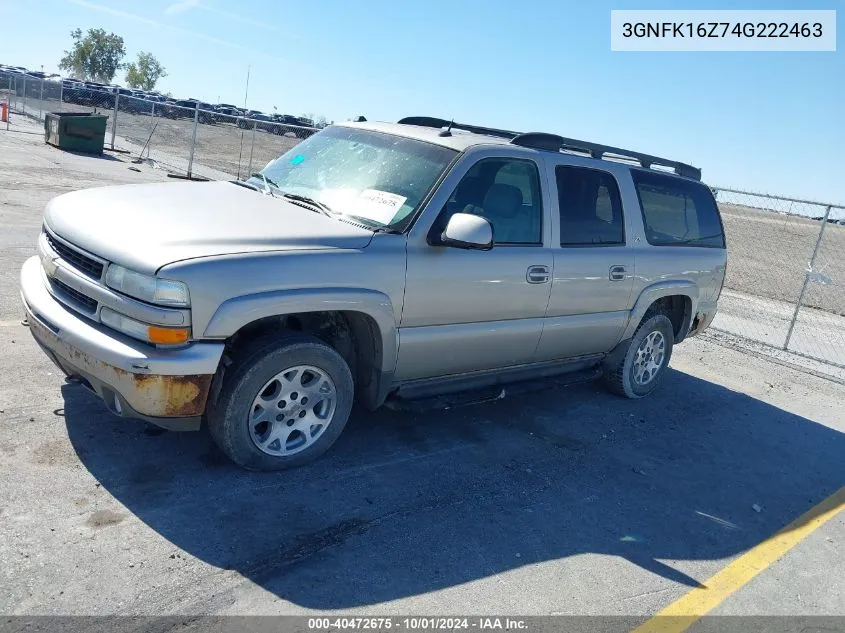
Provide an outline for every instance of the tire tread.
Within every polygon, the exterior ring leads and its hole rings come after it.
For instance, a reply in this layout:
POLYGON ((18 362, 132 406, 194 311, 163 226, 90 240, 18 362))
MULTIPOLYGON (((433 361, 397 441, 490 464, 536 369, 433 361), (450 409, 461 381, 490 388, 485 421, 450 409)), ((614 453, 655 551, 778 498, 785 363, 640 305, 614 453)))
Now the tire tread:
MULTIPOLYGON (((601 380, 604 387, 613 394, 628 398, 641 397, 630 394, 625 387, 625 372, 626 360, 630 351, 630 347, 626 352, 618 361, 615 365, 605 367, 601 380)), ((656 316, 662 316, 668 320, 668 316, 663 311, 656 307, 652 307, 647 310, 630 340, 632 342, 636 339, 641 330, 656 316)), ((672 341, 667 341, 667 356, 671 356, 672 346, 672 341)))
MULTIPOLYGON (((293 352, 310 348, 318 353, 327 351, 339 361, 342 367, 344 380, 353 388, 351 372, 342 357, 329 345, 317 337, 297 332, 283 332, 262 335, 250 341, 232 355, 231 363, 223 377, 223 383, 218 397, 210 406, 206 417, 210 434, 217 446, 231 459, 242 467, 252 470, 277 470, 299 465, 311 460, 322 452, 314 454, 308 449, 295 455, 284 458, 271 456, 243 450, 236 442, 239 420, 232 417, 230 410, 230 404, 243 382, 265 356, 285 350, 293 352)), ((345 425, 346 419, 336 420, 332 421, 341 426, 345 425)), ((343 389, 344 385, 337 385, 338 390, 343 389)))

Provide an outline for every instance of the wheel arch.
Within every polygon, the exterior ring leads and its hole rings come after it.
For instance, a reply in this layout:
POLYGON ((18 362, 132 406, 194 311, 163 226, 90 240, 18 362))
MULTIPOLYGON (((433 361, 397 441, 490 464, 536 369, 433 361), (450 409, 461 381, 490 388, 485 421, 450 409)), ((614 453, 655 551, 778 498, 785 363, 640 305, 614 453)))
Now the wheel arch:
POLYGON ((676 344, 682 341, 689 330, 696 307, 699 301, 699 288, 694 282, 685 280, 660 281, 649 286, 641 292, 632 310, 626 328, 620 340, 624 341, 630 339, 634 334, 640 324, 648 313, 657 311, 666 314, 673 323, 676 344))
POLYGON ((240 346, 244 341, 276 331, 298 331, 312 334, 328 343, 342 355, 349 365, 355 379, 357 397, 363 406, 372 409, 383 403, 393 379, 397 353, 396 326, 392 303, 384 293, 366 289, 339 288, 268 292, 233 298, 223 303, 214 314, 204 333, 205 338, 226 339, 229 348, 240 346))

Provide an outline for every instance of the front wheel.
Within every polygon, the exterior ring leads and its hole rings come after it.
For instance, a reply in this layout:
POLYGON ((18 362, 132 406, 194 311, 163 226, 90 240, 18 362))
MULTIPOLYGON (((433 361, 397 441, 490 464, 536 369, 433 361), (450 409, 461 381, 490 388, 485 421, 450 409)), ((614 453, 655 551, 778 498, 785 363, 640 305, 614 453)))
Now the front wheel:
POLYGON ((651 393, 658 385, 669 363, 673 348, 674 332, 672 322, 663 314, 657 314, 644 319, 633 336, 625 353, 611 364, 605 364, 603 382, 611 392, 630 398, 641 398, 651 393))
POLYGON ((255 342, 235 357, 227 371, 219 398, 210 407, 208 421, 211 435, 223 452, 239 465, 252 470, 279 470, 305 464, 325 452, 339 436, 346 424, 352 407, 354 391, 352 375, 346 362, 334 349, 315 337, 292 333, 277 339, 263 339, 255 342))

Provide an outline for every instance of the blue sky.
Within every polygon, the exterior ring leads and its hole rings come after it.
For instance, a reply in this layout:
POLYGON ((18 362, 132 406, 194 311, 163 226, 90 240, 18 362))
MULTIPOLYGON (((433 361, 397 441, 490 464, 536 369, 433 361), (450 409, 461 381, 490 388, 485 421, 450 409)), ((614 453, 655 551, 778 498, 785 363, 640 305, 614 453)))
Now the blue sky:
POLYGON ((669 157, 702 167, 705 182, 717 185, 845 203, 845 53, 838 37, 837 53, 640 53, 610 51, 610 10, 644 8, 837 9, 845 3, 828 0, 817 2, 647 2, 584 0, 297 0, 41 0, 29 4, 16 0, 0 0, 4 24, 0 62, 55 71, 73 28, 103 27, 124 37, 129 59, 142 49, 154 53, 170 72, 158 87, 179 96, 243 104, 247 66, 252 67, 248 107, 295 114, 311 113, 339 121, 363 113, 369 120, 395 120, 406 115, 423 114, 526 131, 547 131, 669 157))

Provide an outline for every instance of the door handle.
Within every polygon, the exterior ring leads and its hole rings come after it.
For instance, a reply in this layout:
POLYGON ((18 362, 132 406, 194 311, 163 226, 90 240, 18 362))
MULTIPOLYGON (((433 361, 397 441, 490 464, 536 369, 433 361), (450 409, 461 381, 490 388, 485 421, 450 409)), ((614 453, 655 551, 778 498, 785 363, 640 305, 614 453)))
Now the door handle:
POLYGON ((626 267, 623 265, 612 265, 609 270, 609 280, 614 281, 620 281, 626 279, 626 267))
POLYGON ((549 266, 543 265, 532 265, 527 269, 526 278, 526 282, 533 284, 539 284, 548 282, 550 278, 550 270, 549 266))

